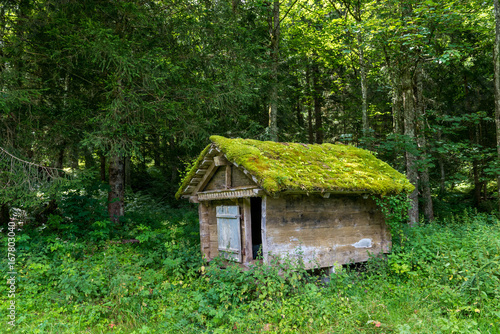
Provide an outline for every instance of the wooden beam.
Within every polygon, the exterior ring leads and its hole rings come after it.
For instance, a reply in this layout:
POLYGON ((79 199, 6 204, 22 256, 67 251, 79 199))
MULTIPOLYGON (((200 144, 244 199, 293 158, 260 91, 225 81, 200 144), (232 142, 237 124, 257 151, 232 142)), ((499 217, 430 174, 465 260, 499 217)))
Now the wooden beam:
POLYGON ((246 190, 235 190, 231 189, 233 190, 224 191, 202 192, 197 193, 199 202, 200 201, 215 200, 230 199, 235 198, 256 197, 257 196, 253 191, 252 189, 246 190))
POLYGON ((219 156, 215 156, 213 159, 216 166, 225 166, 230 164, 228 160, 223 156, 225 155, 221 155, 219 156))
POLYGON ((267 197, 263 195, 262 200, 262 205, 261 220, 261 224, 262 246, 262 252, 263 260, 265 264, 268 264, 268 252, 269 250, 267 240, 267 197))
POLYGON ((206 156, 205 159, 200 163, 199 167, 202 168, 206 168, 212 164, 214 162, 213 159, 208 159, 206 156))
POLYGON ((203 176, 201 180, 196 187, 194 187, 193 191, 190 193, 195 194, 202 189, 206 185, 217 169, 218 167, 217 168, 213 162, 208 168, 206 172, 203 176))
POLYGON ((242 247, 244 251, 243 263, 247 263, 253 260, 252 236, 251 215, 251 202, 249 198, 243 198, 243 222, 244 226, 242 247))
MULTIPOLYGON (((208 169, 197 169, 195 173, 195 176, 202 176, 206 174, 207 170, 208 169)), ((201 182, 201 177, 200 180, 201 182)))

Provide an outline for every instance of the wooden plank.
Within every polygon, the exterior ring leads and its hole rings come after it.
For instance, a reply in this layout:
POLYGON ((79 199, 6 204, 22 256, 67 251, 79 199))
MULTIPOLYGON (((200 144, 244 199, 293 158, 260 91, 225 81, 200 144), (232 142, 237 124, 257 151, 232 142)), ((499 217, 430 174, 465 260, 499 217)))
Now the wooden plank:
POLYGON ((225 166, 230 164, 228 160, 226 159, 224 155, 219 155, 221 156, 215 156, 214 158, 214 162, 216 166, 225 166))
POLYGON ((200 163, 199 167, 202 168, 208 168, 212 163, 213 165, 214 161, 213 159, 209 159, 205 157, 205 159, 200 163))
POLYGON ((200 176, 199 181, 197 182, 201 182, 203 176, 207 173, 207 169, 205 168, 206 169, 202 168, 200 168, 196 170, 195 175, 196 176, 200 176))
POLYGON ((193 189, 192 193, 195 194, 199 191, 202 190, 205 185, 210 179, 217 169, 217 168, 214 163, 207 168, 206 172, 203 176, 202 179, 194 189, 193 189))
POLYGON ((205 206, 205 205, 201 204, 199 206, 200 228, 200 241, 201 251, 205 258, 209 259, 210 257, 209 246, 210 248, 210 239, 208 221, 207 222, 208 215, 206 211, 209 209, 205 206))
MULTIPOLYGON (((391 241, 382 216, 375 205, 368 199, 353 197, 332 197, 328 199, 317 196, 286 196, 279 198, 266 198, 265 234, 266 252, 278 256, 285 256, 288 252, 293 257, 298 257, 300 252, 306 268, 313 268, 315 263, 319 263, 320 267, 330 267, 336 263, 343 264, 352 261, 359 262, 366 261, 368 257, 367 251, 374 253, 383 252, 391 241)), ((270 261, 268 256, 266 261, 270 261)))
POLYGON ((262 252, 264 263, 268 264, 269 256, 268 258, 269 247, 267 237, 267 196, 263 196, 262 199, 262 209, 261 218, 262 248, 262 252))
POLYGON ((245 256, 244 254, 243 262, 249 262, 253 260, 252 237, 251 215, 250 198, 242 198, 243 212, 243 223, 242 236, 243 234, 242 247, 243 245, 245 256))

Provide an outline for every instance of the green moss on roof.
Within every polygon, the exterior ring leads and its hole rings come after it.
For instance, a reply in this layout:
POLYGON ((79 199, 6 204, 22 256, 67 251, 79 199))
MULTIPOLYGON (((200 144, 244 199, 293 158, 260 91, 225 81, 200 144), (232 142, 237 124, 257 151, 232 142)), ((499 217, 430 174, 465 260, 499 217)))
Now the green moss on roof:
POLYGON ((363 192, 382 195, 413 191, 414 187, 403 174, 398 172, 386 163, 378 159, 370 152, 366 150, 347 145, 283 143, 245 139, 230 139, 219 136, 211 136, 211 140, 225 155, 228 160, 244 168, 257 178, 259 184, 268 194, 275 194, 284 191, 319 192, 363 192))
POLYGON ((203 160, 204 157, 207 153, 208 152, 211 145, 207 145, 205 148, 198 157, 196 161, 193 163, 191 168, 182 180, 180 188, 178 190, 175 195, 176 199, 179 199, 184 189, 190 181, 194 176, 198 167, 203 160))

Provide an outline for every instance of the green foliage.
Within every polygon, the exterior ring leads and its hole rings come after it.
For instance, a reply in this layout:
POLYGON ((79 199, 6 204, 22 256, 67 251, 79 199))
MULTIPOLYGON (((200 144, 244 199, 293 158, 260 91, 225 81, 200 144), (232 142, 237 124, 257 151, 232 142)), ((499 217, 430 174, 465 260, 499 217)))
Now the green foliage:
MULTIPOLYGON (((129 215, 120 236, 123 240, 134 239, 141 242, 106 241, 104 235, 94 233, 72 240, 48 233, 44 235, 31 230, 18 230, 16 240, 18 281, 17 302, 17 330, 30 332, 71 333, 84 331, 133 333, 152 332, 253 332, 266 331, 284 333, 338 332, 347 333, 371 332, 428 333, 498 332, 500 317, 498 302, 500 295, 500 223, 495 216, 468 211, 441 221, 405 230, 405 243, 395 248, 388 258, 373 257, 365 264, 336 268, 336 274, 327 278, 305 271, 301 263, 285 258, 278 263, 275 258, 269 265, 257 263, 243 271, 237 266, 220 259, 207 264, 201 259, 196 210, 170 208, 156 203, 147 195, 137 194, 128 198, 129 215)), ((62 224, 61 216, 53 215, 49 220, 52 225, 62 224)), ((106 228, 105 221, 94 221, 95 227, 106 228)), ((5 235, 0 238, 1 247, 7 246, 5 235)), ((1 324, 2 333, 10 331, 6 324, 1 324)), ((5 314, 7 304, 2 304, 0 311, 5 314)), ((0 293, 6 294, 6 285, 0 287, 0 293)))
POLYGON ((403 193, 402 194, 379 197, 375 196, 371 196, 381 210, 385 218, 385 222, 389 227, 392 237, 392 244, 401 245, 404 239, 404 227, 408 219, 408 211, 410 204, 407 194, 403 193))

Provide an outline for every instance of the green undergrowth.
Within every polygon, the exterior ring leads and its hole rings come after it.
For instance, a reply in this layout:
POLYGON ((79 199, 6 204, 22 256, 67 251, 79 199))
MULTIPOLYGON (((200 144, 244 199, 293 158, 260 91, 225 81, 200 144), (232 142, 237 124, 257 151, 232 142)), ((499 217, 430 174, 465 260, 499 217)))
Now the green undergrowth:
MULTIPOLYGON (((110 239, 73 238, 42 231, 25 229, 17 231, 16 248, 17 259, 16 326, 12 330, 7 323, 7 286, 1 285, 0 332, 39 333, 500 333, 500 222, 492 216, 468 211, 445 220, 406 230, 399 246, 386 258, 373 257, 364 265, 346 266, 330 278, 313 275, 298 264, 286 260, 279 264, 254 266, 243 272, 236 267, 217 261, 208 265, 200 256, 196 212, 192 209, 165 209, 142 195, 129 200, 130 215, 124 223, 125 229, 110 239), (141 242, 122 242, 133 239, 141 242)), ((6 246, 6 237, 1 236, 2 253, 6 246)), ((1 264, 5 269, 6 259, 1 264)))

